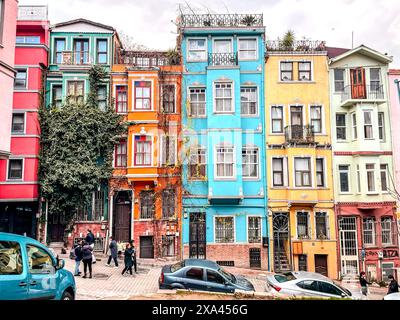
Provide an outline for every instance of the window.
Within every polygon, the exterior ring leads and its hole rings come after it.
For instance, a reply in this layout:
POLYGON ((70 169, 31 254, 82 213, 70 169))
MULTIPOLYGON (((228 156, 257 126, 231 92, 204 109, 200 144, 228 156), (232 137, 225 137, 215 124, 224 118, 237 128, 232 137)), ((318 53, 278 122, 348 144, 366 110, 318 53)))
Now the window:
POLYGON ((328 220, 327 213, 325 212, 317 212, 315 213, 316 231, 316 235, 317 239, 327 239, 328 237, 328 220))
POLYGON ((127 86, 117 86, 116 89, 116 112, 119 113, 127 113, 127 86))
POLYGON ((283 106, 273 106, 271 107, 272 133, 283 133, 283 106))
POLYGON ((360 193, 361 193, 361 182, 360 167, 359 165, 356 166, 357 174, 357 192, 360 193))
POLYGON ((190 268, 186 273, 186 278, 192 279, 199 280, 203 281, 203 269, 201 268, 190 268))
POLYGON ((261 242, 261 217, 248 217, 248 242, 251 243, 257 243, 261 242))
POLYGON ((37 247, 33 245, 27 245, 27 253, 29 265, 29 272, 32 274, 52 274, 55 272, 54 263, 52 258, 49 253, 47 253, 44 249, 37 247))
POLYGON ((388 191, 388 178, 387 180, 388 174, 388 165, 386 164, 381 164, 380 167, 381 186, 381 190, 384 191, 388 191))
POLYGON ((134 162, 135 166, 150 166, 152 163, 151 148, 152 150, 152 137, 150 136, 135 136, 135 153, 134 162))
POLYGON ((282 158, 273 158, 272 161, 272 165, 273 173, 272 171, 273 179, 273 186, 284 186, 284 159, 282 158))
POLYGON ((319 290, 319 286, 317 281, 310 280, 307 280, 297 283, 297 286, 306 290, 309 290, 318 292, 319 290))
POLYGON ((202 147, 197 147, 192 149, 190 154, 189 161, 189 177, 192 179, 204 179, 206 176, 206 149, 202 147))
POLYGON ((310 187, 311 185, 311 173, 310 162, 310 158, 296 158, 294 159, 295 163, 295 186, 298 187, 310 187))
POLYGON ((23 160, 21 159, 9 159, 8 175, 8 179, 11 180, 19 180, 23 178, 23 160))
POLYGON ((309 220, 308 213, 306 212, 297 212, 297 233, 298 239, 308 239, 310 238, 309 227, 309 220))
POLYGON ((379 135, 379 139, 383 141, 385 140, 385 126, 384 113, 382 112, 378 112, 378 125, 379 135))
POLYGON ((62 85, 53 85, 52 88, 52 105, 56 107, 61 107, 62 105, 62 85))
POLYGON ((161 165, 170 166, 175 165, 176 163, 176 137, 172 136, 162 136, 161 139, 162 146, 161 161, 161 165))
POLYGON ((220 113, 226 113, 233 112, 232 93, 232 83, 215 83, 215 112, 220 113))
POLYGON ((244 60, 253 60, 257 59, 257 39, 239 39, 239 59, 244 60))
POLYGON ((380 81, 380 69, 378 68, 371 68, 370 71, 370 83, 371 91, 373 92, 380 91, 380 86, 381 88, 380 81))
POLYGON ((67 99, 68 99, 70 103, 81 104, 84 102, 84 81, 68 81, 68 95, 67 99))
POLYGON ((206 39, 188 39, 188 61, 206 61, 207 59, 207 43, 206 39))
POLYGON ((127 165, 127 144, 126 140, 121 140, 115 147, 115 167, 126 167, 127 165))
POLYGON ((366 164, 367 179, 367 183, 368 191, 371 192, 375 191, 375 164, 366 164))
POLYGON ((206 99, 205 95, 206 93, 206 89, 204 88, 191 88, 189 89, 190 109, 190 116, 193 117, 202 117, 206 116, 206 99))
POLYGON ((40 44, 40 36, 17 36, 16 39, 16 44, 40 44))
POLYGON ((255 87, 241 87, 241 114, 244 116, 253 116, 258 114, 257 100, 257 88, 255 87))
POLYGON ((336 114, 336 134, 337 140, 346 140, 346 115, 344 114, 336 114))
POLYGON ((343 92, 344 90, 344 69, 335 69, 334 72, 334 86, 335 92, 343 92))
POLYGON ((27 87, 27 69, 16 69, 17 72, 15 77, 14 86, 15 89, 26 89, 27 87))
POLYGON ((324 159, 320 158, 319 158, 317 159, 316 160, 316 169, 317 183, 317 187, 323 187, 325 186, 325 182, 324 165, 324 159))
POLYGON ((176 199, 175 190, 171 189, 167 189, 169 190, 163 190, 162 195, 162 217, 165 219, 175 217, 175 207, 176 199))
POLYGON ((316 133, 322 133, 322 107, 320 106, 311 106, 310 109, 310 123, 312 127, 313 132, 316 133))
MULTIPOLYGON (((5 275, 15 275, 22 274, 23 270, 23 262, 21 248, 18 242, 6 241, 0 241, 0 276, 5 275)), ((1 2, 0 5, 1 8, 1 2)))
POLYGON ((234 148, 232 147, 217 147, 216 150, 216 178, 219 178, 234 177, 234 148))
POLYGON ((81 39, 77 40, 74 40, 74 63, 78 65, 87 64, 89 63, 89 40, 85 39, 81 39))
POLYGON ((246 147, 242 149, 242 172, 243 178, 257 178, 258 176, 259 169, 258 158, 258 148, 248 148, 246 147))
POLYGON ((207 269, 207 281, 210 282, 221 284, 225 284, 226 282, 224 278, 217 272, 212 270, 207 269))
POLYGON ((25 128, 25 115, 22 113, 14 113, 12 116, 12 133, 15 134, 19 134, 24 133, 25 128))
POLYGON ((175 86, 171 84, 167 84, 169 85, 163 85, 162 88, 162 107, 163 113, 169 114, 170 113, 175 113, 175 86))
POLYGON ((218 243, 230 243, 234 242, 234 218, 232 217, 215 217, 215 242, 218 243))
POLYGON ((381 220, 382 238, 382 244, 385 245, 391 245, 393 244, 392 237, 392 218, 390 217, 383 217, 381 220))
POLYGON ((151 110, 151 82, 147 81, 135 81, 135 110, 151 110))
POLYGON ((352 113, 351 115, 352 123, 352 134, 353 140, 356 140, 358 135, 357 134, 357 117, 356 113, 352 113))
POLYGON ((213 53, 218 54, 230 53, 233 51, 232 48, 232 41, 229 39, 216 39, 215 41, 214 39, 214 44, 213 53))
POLYGON ((61 64, 64 62, 63 59, 63 52, 65 51, 66 45, 66 40, 64 39, 59 39, 61 38, 53 40, 55 44, 54 47, 54 63, 57 64, 61 64))
POLYGON ((311 62, 299 62, 298 65, 298 72, 299 72, 298 76, 299 76, 298 80, 301 81, 311 81, 311 62))
POLYGON ((372 118, 372 112, 370 111, 364 111, 364 138, 367 139, 373 139, 373 135, 372 118))
POLYGON ((104 214, 104 190, 99 190, 101 191, 95 191, 93 195, 93 199, 94 203, 92 215, 92 221, 101 221, 102 218, 104 214))
POLYGON ((105 111, 107 107, 107 87, 105 86, 100 86, 98 87, 97 96, 98 106, 100 110, 105 111))
POLYGON ((293 63, 291 62, 281 62, 280 65, 280 77, 281 81, 292 81, 293 79, 293 63))
POLYGON ((364 218, 363 221, 363 241, 364 245, 368 246, 375 245, 375 219, 373 218, 364 218))
POLYGON ((338 296, 342 297, 341 296, 343 292, 335 286, 329 283, 318 281, 319 285, 319 291, 324 293, 338 296))
POLYGON ((140 219, 153 219, 155 210, 155 201, 154 192, 152 191, 144 191, 140 192, 140 219))
POLYGON ((108 45, 108 41, 105 39, 98 39, 97 42, 97 63, 102 64, 107 64, 108 56, 108 51, 107 49, 108 45))
POLYGON ((339 174, 340 188, 340 192, 349 192, 349 165, 339 165, 339 174))
POLYGON ((165 257, 171 257, 175 256, 175 243, 176 237, 173 235, 162 235, 163 251, 162 256, 165 257))

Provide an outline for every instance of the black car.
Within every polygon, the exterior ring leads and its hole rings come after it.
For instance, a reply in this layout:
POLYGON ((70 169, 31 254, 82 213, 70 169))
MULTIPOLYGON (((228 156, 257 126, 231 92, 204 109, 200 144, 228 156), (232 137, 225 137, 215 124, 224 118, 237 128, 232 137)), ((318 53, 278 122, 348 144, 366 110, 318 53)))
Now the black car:
POLYGON ((236 289, 247 291, 254 291, 254 287, 251 282, 246 279, 242 276, 236 276, 226 271, 216 263, 209 260, 187 259, 184 260, 172 265, 167 265, 163 267, 159 281, 159 289, 186 289, 207 291, 231 293, 234 293, 236 289))

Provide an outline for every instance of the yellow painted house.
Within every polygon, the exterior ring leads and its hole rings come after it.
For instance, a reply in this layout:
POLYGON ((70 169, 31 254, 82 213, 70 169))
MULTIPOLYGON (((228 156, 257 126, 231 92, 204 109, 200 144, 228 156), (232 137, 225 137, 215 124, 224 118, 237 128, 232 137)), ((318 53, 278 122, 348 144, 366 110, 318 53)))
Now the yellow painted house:
POLYGON ((329 83, 329 71, 327 63, 327 54, 324 42, 302 41, 296 42, 290 47, 284 45, 279 41, 268 41, 267 46, 265 70, 266 123, 267 173, 268 210, 270 233, 270 257, 273 271, 300 270, 318 272, 333 278, 338 278, 336 230, 335 225, 331 138, 329 83))

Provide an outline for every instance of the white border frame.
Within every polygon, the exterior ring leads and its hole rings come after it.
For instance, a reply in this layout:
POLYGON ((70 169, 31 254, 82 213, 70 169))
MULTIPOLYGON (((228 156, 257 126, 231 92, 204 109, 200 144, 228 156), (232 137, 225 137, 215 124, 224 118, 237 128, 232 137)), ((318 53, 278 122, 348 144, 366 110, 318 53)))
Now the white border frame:
POLYGON ((237 167, 236 169, 237 164, 237 160, 236 147, 234 144, 225 142, 227 143, 221 143, 214 145, 213 149, 214 153, 213 155, 214 167, 214 172, 213 176, 215 181, 233 181, 237 179, 237 167), (233 168, 233 176, 225 177, 221 177, 217 176, 217 148, 232 148, 233 150, 233 161, 234 159, 233 168))
MULTIPOLYGON (((132 152, 131 167, 129 168, 150 168, 155 166, 154 163, 155 158, 154 155, 155 142, 154 141, 154 134, 152 133, 147 133, 143 136, 150 136, 151 138, 151 164, 149 165, 135 165, 135 140, 135 136, 142 136, 142 134, 138 133, 132 133, 131 138, 132 136, 132 152)), ((127 151, 127 155, 128 157, 128 153, 127 151)))
POLYGON ((284 136, 285 134, 285 129, 287 120, 286 118, 285 105, 283 104, 270 104, 269 107, 270 128, 269 133, 270 135, 279 136, 284 136), (282 131, 281 133, 277 132, 272 132, 273 124, 272 111, 272 107, 282 107, 282 114, 283 118, 282 127, 282 131))
POLYGON ((260 116, 260 102, 262 98, 261 95, 258 84, 251 85, 245 84, 241 84, 240 87, 240 116, 243 118, 259 118, 260 116), (245 115, 241 113, 241 89, 243 88, 256 88, 256 95, 257 99, 256 104, 256 114, 250 115, 252 114, 245 114, 245 115))
MULTIPOLYGON (((260 180, 260 171, 261 167, 260 160, 260 147, 256 145, 252 144, 244 144, 246 145, 242 145, 242 151, 243 153, 243 149, 250 149, 257 150, 257 166, 258 168, 256 177, 244 177, 243 174, 243 168, 242 171, 242 180, 245 181, 256 181, 260 180)), ((243 167, 243 159, 242 161, 242 169, 243 167)))
POLYGON ((235 106, 235 84, 234 80, 230 79, 223 80, 217 79, 219 80, 215 80, 212 82, 213 90, 213 99, 212 103, 213 107, 213 114, 220 115, 233 115, 236 113, 235 106), (225 112, 216 111, 216 84, 218 84, 219 83, 230 83, 231 85, 231 93, 232 91, 231 100, 231 111, 223 111, 225 112))
MULTIPOLYGON (((190 90, 191 88, 198 89, 204 89, 205 91, 205 115, 203 116, 193 116, 190 114, 189 116, 189 110, 186 108, 187 118, 199 119, 203 119, 207 118, 207 86, 205 85, 188 85, 186 89, 187 99, 186 99, 189 103, 189 108, 190 110, 190 102, 191 104, 190 95, 190 90)), ((182 102, 185 104, 186 106, 186 102, 182 102)))
POLYGON ((186 62, 208 62, 208 38, 206 37, 190 37, 186 38, 186 62), (190 40, 205 40, 205 59, 203 60, 189 59, 189 50, 190 52, 189 44, 190 40))
POLYGON ((27 112, 23 111, 19 111, 18 109, 13 109, 12 114, 11 132, 11 137, 17 136, 21 136, 26 135, 27 119, 27 112), (24 127, 23 132, 13 132, 12 129, 13 122, 13 118, 15 114, 23 114, 24 118, 24 127))
POLYGON ((25 181, 25 158, 16 156, 17 157, 9 157, 11 158, 7 159, 6 170, 6 182, 21 182, 25 181), (9 164, 10 160, 22 160, 22 178, 20 179, 9 179, 9 164))
POLYGON ((257 36, 239 36, 241 37, 237 37, 237 49, 238 61, 257 61, 259 58, 259 41, 257 36), (243 40, 253 40, 251 39, 256 40, 256 57, 253 59, 242 59, 240 56, 240 41, 243 40))

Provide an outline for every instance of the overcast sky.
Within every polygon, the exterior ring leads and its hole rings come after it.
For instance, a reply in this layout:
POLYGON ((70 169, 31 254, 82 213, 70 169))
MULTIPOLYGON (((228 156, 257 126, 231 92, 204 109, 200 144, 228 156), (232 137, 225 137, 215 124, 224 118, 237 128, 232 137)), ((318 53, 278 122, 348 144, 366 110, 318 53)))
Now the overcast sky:
MULTIPOLYGON (((197 1, 187 0, 191 8, 198 13, 233 13, 263 13, 267 39, 275 39, 289 29, 295 32, 296 37, 300 39, 304 37, 316 40, 325 40, 331 46, 351 48, 352 42, 352 30, 354 34, 354 47, 362 44, 395 57, 391 67, 400 68, 400 0, 242 0, 207 0, 197 1)), ((185 6, 185 1, 168 0, 41 0, 18 0, 21 5, 45 4, 49 5, 49 18, 52 24, 78 18, 84 18, 112 26, 116 29, 130 35, 139 43, 154 49, 168 49, 175 46, 176 26, 170 21, 175 19, 178 12, 178 4, 185 6)))

